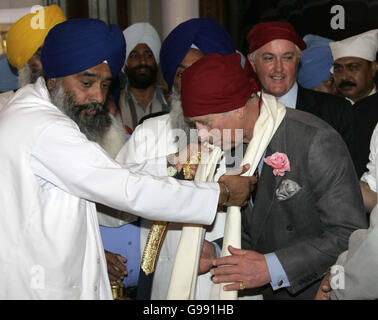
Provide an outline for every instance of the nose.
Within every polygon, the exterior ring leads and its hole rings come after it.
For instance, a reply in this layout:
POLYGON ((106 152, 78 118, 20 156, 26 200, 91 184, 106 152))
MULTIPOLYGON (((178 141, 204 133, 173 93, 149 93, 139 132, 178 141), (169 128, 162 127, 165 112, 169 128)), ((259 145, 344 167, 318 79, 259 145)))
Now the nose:
POLYGON ((91 102, 95 102, 100 104, 104 104, 106 96, 106 93, 104 89, 103 89, 99 86, 93 86, 91 89, 89 96, 89 101, 91 102))
POLYGON ((139 64, 141 65, 145 65, 146 63, 146 59, 145 55, 141 54, 139 57, 139 64))
POLYGON ((203 125, 197 122, 195 122, 198 135, 198 139, 202 142, 208 141, 209 135, 207 128, 203 125))
POLYGON ((283 68, 283 64, 281 59, 276 59, 275 62, 274 67, 276 72, 282 72, 283 68))

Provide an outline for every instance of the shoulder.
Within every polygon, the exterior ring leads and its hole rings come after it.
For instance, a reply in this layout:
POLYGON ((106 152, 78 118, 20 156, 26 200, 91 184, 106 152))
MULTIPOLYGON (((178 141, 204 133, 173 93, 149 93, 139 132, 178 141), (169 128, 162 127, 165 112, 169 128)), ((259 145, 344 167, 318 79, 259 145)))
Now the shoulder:
POLYGON ((354 104, 353 109, 357 115, 358 114, 364 112, 365 112, 368 110, 375 113, 376 114, 378 114, 378 93, 375 93, 375 94, 364 98, 358 101, 354 104))
POLYGON ((313 99, 316 104, 323 105, 329 107, 330 107, 330 103, 333 107, 337 106, 341 108, 351 108, 351 106, 350 102, 345 99, 345 98, 327 93, 317 91, 303 88, 299 86, 298 91, 298 97, 304 96, 302 97, 304 97, 313 99))
POLYGON ((50 102, 49 98, 46 94, 42 94, 36 90, 33 85, 27 85, 17 91, 13 97, 8 102, 6 116, 10 119, 14 117, 21 123, 22 121, 26 121, 30 123, 35 123, 39 125, 44 123, 49 124, 53 122, 69 123, 73 122, 70 118, 50 102))
POLYGON ((147 118, 139 125, 136 128, 134 132, 139 132, 147 130, 159 131, 165 129, 170 126, 169 115, 169 113, 163 115, 147 118))
POLYGON ((345 144, 339 133, 331 126, 328 123, 314 115, 307 112, 287 108, 283 129, 285 133, 287 144, 292 146, 296 151, 298 146, 302 146, 304 151, 317 145, 327 143, 327 145, 341 145, 343 149, 345 144))
POLYGON ((326 122, 320 118, 308 112, 289 108, 286 108, 286 113, 285 118, 287 125, 292 126, 298 129, 301 128, 304 130, 333 130, 333 128, 326 122))
POLYGON ((370 96, 364 98, 356 102, 354 106, 373 105, 377 105, 378 103, 378 92, 370 96))

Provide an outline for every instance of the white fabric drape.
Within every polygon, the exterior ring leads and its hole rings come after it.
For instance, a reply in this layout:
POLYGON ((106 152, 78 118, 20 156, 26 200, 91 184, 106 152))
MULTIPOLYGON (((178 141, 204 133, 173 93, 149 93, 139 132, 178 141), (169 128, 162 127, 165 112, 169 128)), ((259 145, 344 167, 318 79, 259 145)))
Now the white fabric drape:
MULTIPOLYGON (((194 300, 195 296, 199 262, 202 250, 202 246, 205 235, 205 229, 200 225, 187 225, 183 227, 176 255, 169 287, 167 297, 168 300, 194 300)), ((222 155, 222 149, 215 147, 210 154, 202 152, 200 165, 198 167, 197 172, 195 177, 195 181, 202 181, 209 182, 213 180, 216 167, 222 155)))
MULTIPOLYGON (((253 132, 253 137, 249 144, 242 162, 243 165, 249 163, 250 167, 249 171, 244 174, 244 176, 251 176, 255 171, 269 143, 284 117, 286 113, 286 109, 284 105, 276 102, 276 100, 272 95, 263 94, 260 114, 255 124, 253 132)), ((228 246, 230 245, 236 248, 241 248, 241 218, 240 207, 233 206, 228 208, 221 257, 229 255, 228 246)), ((226 291, 222 290, 223 284, 213 284, 211 295, 211 299, 222 300, 237 300, 237 291, 226 291)))

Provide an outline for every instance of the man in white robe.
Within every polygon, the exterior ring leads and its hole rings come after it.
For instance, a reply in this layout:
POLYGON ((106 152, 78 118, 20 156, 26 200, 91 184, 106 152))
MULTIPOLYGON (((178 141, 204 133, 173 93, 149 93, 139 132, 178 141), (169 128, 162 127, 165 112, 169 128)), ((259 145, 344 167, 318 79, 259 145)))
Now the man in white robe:
POLYGON ((369 161, 367 166, 367 170, 362 176, 360 180, 361 189, 364 201, 365 211, 370 212, 370 228, 357 230, 350 236, 348 250, 344 252, 338 257, 337 261, 323 280, 315 298, 317 300, 326 300, 330 299, 335 300, 376 300, 378 297, 378 210, 377 201, 377 179, 378 167, 377 163, 378 141, 378 126, 377 124, 371 137, 369 161))
POLYGON ((107 26, 104 22, 94 19, 74 19, 56 25, 46 37, 41 57, 46 79, 39 78, 35 84, 30 84, 19 90, 0 112, 0 158, 3 186, 0 191, 0 242, 3 248, 0 253, 0 299, 112 299, 94 202, 152 219, 208 224, 212 223, 219 202, 231 205, 244 202, 252 188, 250 180, 243 177, 228 176, 223 179, 230 189, 229 196, 224 184, 179 182, 172 179, 157 177, 167 174, 167 162, 166 158, 154 160, 139 166, 124 168, 114 161, 109 156, 98 144, 91 141, 96 139, 99 132, 95 130, 99 121, 106 127, 107 121, 104 105, 112 78, 121 70, 125 56, 125 43, 121 30, 115 25, 107 26), (242 194, 235 191, 241 182, 248 191, 242 194))

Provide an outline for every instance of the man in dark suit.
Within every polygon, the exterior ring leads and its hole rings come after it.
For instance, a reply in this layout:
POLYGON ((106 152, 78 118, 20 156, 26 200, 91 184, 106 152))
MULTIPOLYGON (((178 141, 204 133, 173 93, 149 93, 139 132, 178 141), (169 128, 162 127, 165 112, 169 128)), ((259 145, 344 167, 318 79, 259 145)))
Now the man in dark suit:
POLYGON ((253 69, 249 72, 255 72, 264 91, 276 97, 278 101, 283 103, 289 107, 311 113, 322 119, 331 125, 343 138, 350 152, 352 151, 353 137, 353 117, 351 104, 343 98, 329 94, 324 93, 303 88, 297 84, 297 76, 298 68, 302 53, 306 46, 305 42, 299 37, 291 24, 286 22, 264 22, 256 25, 252 28, 247 37, 249 45, 249 50, 248 59, 253 69))
POLYGON ((214 283, 229 283, 224 290, 242 290, 246 288, 261 288, 265 299, 314 299, 320 280, 339 255, 347 248, 349 235, 356 229, 367 226, 359 184, 346 146, 339 134, 324 121, 308 113, 288 108, 277 102, 273 96, 263 93, 260 99, 243 72, 235 55, 222 56, 211 54, 200 59, 183 73, 181 94, 184 114, 197 128, 199 139, 224 147, 233 147, 242 142, 250 144, 244 159, 256 152, 250 146, 255 146, 256 139, 270 130, 272 122, 275 129, 266 143, 257 145, 266 153, 261 158, 259 167, 260 177, 256 197, 242 211, 242 249, 228 247, 231 256, 215 259, 216 247, 205 241, 199 272, 205 272, 213 266, 223 266, 211 269, 214 283), (242 129, 242 140, 235 133, 242 129))

